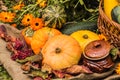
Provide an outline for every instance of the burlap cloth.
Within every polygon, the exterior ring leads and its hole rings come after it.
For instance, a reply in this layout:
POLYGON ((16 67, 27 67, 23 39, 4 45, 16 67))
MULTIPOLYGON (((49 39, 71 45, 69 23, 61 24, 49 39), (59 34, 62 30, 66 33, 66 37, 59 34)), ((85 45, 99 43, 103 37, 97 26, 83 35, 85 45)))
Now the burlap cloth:
MULTIPOLYGON (((8 72, 13 79, 14 80, 30 80, 30 78, 28 78, 28 76, 24 74, 23 75, 23 70, 21 70, 21 65, 18 63, 12 60, 10 57, 11 54, 9 50, 7 50, 6 46, 6 42, 2 39, 0 39, 0 63, 3 64, 4 67, 8 72)), ((16 28, 11 28, 12 26, 4 24, 1 23, 0 25, 5 25, 8 33, 10 34, 8 35, 12 35, 18 37, 19 37, 19 35, 20 31, 15 29, 16 28)))

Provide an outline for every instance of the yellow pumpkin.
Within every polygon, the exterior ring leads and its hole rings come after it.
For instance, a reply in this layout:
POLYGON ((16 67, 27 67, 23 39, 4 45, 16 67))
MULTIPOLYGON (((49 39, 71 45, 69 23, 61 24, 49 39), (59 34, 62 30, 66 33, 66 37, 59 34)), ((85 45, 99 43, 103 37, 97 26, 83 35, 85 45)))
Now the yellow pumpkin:
POLYGON ((62 34, 60 35, 55 36, 48 40, 42 49, 41 54, 42 52, 43 58, 43 64, 47 64, 48 65, 54 70, 58 70, 66 68, 71 66, 75 64, 78 64, 79 60, 80 60, 82 51, 80 46, 78 42, 72 37, 67 35, 62 34))
POLYGON ((35 54, 39 54, 42 48, 48 39, 52 37, 57 35, 62 34, 59 30, 47 27, 44 27, 36 31, 35 32, 32 38, 31 45, 31 47, 33 51, 35 54))
POLYGON ((85 46, 92 41, 101 39, 99 38, 98 34, 95 33, 89 30, 80 30, 75 32, 74 32, 69 36, 71 36, 76 39, 79 43, 79 44, 82 48, 83 52, 85 47, 85 46))
POLYGON ((111 19, 112 19, 111 16, 111 12, 113 8, 119 4, 118 0, 104 0, 104 10, 106 15, 111 19))

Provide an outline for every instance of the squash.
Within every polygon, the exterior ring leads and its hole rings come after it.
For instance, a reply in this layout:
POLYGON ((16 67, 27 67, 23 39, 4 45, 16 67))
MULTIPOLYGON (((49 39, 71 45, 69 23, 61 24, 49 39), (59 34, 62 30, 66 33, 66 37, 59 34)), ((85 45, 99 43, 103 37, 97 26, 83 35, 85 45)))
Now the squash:
POLYGON ((32 37, 35 31, 29 27, 24 28, 21 32, 21 33, 26 43, 30 46, 31 45, 32 37))
POLYGON ((58 35, 53 37, 47 41, 43 48, 41 52, 43 56, 43 60, 42 62, 43 64, 47 64, 49 66, 54 70, 58 70, 66 68, 76 64, 78 64, 79 60, 80 60, 82 51, 80 45, 79 47, 79 43, 72 37, 67 35, 61 34, 62 35, 58 35))
POLYGON ((104 10, 106 15, 111 19, 112 19, 111 16, 111 12, 113 8, 119 4, 118 0, 104 0, 104 10))
POLYGON ((98 35, 98 34, 95 33, 89 30, 80 30, 78 31, 77 31, 71 34, 70 36, 71 36, 76 39, 79 43, 79 44, 82 48, 83 52, 84 50, 84 49, 88 43, 92 42, 90 41, 99 40, 100 39, 98 35))
POLYGON ((60 29, 62 26, 66 21, 66 17, 67 17, 63 6, 59 5, 48 5, 44 10, 42 14, 42 18, 44 19, 45 25, 46 26, 53 28, 55 28, 60 29))
POLYGON ((59 30, 47 27, 44 27, 36 31, 35 32, 32 38, 31 45, 31 47, 33 51, 35 54, 39 54, 42 48, 48 39, 52 37, 57 35, 62 34, 59 30))
POLYGON ((69 35, 76 31, 83 30, 90 30, 96 32, 98 28, 97 25, 97 21, 82 21, 80 22, 71 22, 64 24, 62 28, 59 30, 64 34, 65 34, 69 35))
POLYGON ((111 13, 112 19, 113 20, 118 23, 120 23, 120 5, 117 6, 113 8, 111 13))

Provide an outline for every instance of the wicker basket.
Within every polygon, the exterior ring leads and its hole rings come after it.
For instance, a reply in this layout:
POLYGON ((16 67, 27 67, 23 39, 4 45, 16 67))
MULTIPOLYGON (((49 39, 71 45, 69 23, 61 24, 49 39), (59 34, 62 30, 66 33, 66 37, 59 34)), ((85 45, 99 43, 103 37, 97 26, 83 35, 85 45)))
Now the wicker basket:
POLYGON ((99 6, 99 11, 98 24, 98 28, 101 33, 105 36, 106 36, 106 37, 110 43, 114 46, 119 48, 120 50, 120 24, 117 23, 109 19, 105 13, 104 14, 103 5, 103 0, 101 0, 99 6))

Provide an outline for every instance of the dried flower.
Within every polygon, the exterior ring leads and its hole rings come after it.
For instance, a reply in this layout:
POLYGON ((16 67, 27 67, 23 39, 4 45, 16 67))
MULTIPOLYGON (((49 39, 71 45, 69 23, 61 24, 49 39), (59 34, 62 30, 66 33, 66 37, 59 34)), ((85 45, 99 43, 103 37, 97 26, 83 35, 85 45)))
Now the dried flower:
POLYGON ((15 19, 16 14, 11 12, 1 12, 0 15, 0 21, 5 22, 13 22, 14 17, 15 19))
POLYGON ((32 14, 28 14, 24 15, 24 16, 21 22, 22 22, 22 25, 26 26, 30 25, 31 22, 34 17, 32 14))
POLYGON ((31 23, 30 26, 33 30, 37 30, 43 27, 44 25, 44 23, 42 19, 38 18, 34 18, 31 23))

